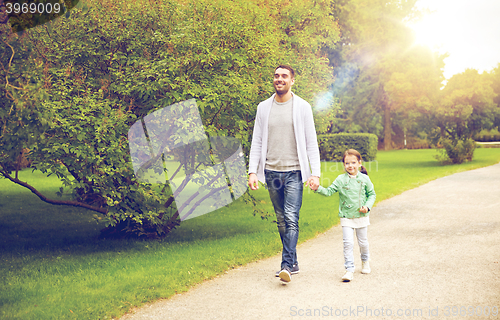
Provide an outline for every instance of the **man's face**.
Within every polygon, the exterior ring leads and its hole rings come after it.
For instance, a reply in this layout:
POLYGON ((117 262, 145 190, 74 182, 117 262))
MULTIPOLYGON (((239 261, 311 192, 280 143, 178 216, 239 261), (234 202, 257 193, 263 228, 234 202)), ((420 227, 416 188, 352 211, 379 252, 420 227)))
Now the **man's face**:
POLYGON ((290 70, 282 68, 277 68, 274 74, 274 79, 273 84, 277 94, 281 95, 285 94, 290 91, 291 87, 294 83, 294 79, 291 76, 290 70))

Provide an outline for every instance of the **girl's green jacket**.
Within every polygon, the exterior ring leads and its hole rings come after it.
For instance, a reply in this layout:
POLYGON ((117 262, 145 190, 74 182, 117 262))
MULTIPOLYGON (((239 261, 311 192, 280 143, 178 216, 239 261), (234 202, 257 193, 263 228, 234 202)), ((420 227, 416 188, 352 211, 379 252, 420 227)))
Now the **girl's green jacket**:
POLYGON ((358 211, 363 205, 371 209, 376 199, 376 195, 373 184, 367 175, 359 172, 355 178, 350 178, 348 173, 340 174, 329 187, 325 188, 320 185, 316 192, 326 196, 330 196, 338 191, 340 198, 339 205, 339 218, 357 218, 369 215, 369 212, 365 214, 358 211))

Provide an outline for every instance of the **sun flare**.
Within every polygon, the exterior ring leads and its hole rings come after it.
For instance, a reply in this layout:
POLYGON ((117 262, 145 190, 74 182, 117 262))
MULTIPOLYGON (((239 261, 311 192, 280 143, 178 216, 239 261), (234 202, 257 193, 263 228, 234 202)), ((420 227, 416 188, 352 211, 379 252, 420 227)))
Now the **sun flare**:
POLYGON ((434 16, 428 15, 421 20, 413 24, 409 25, 413 30, 415 34, 415 45, 424 45, 428 46, 433 49, 442 49, 444 42, 442 35, 438 30, 440 30, 440 24, 434 16))
POLYGON ((500 38, 497 33, 500 28, 500 21, 497 16, 500 11, 500 0, 479 0, 472 2, 468 0, 418 0, 417 7, 425 13, 420 20, 406 25, 414 30, 415 40, 415 45, 424 45, 442 54, 449 55, 445 60, 444 74, 447 79, 453 75, 465 71, 468 67, 480 71, 492 70, 499 62, 498 53, 500 49, 500 38))

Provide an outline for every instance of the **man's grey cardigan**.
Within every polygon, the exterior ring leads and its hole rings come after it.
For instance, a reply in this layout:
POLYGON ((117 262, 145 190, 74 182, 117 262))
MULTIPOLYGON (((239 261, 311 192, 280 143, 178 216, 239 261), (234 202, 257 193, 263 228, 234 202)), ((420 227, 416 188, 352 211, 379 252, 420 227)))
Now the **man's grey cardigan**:
MULTIPOLYGON (((303 99, 292 93, 293 105, 293 123, 298 154, 303 183, 312 175, 320 177, 320 157, 312 110, 310 104, 303 99)), ((263 101, 258 105, 251 146, 249 161, 249 173, 256 173, 259 181, 265 183, 264 169, 266 160, 268 137, 268 121, 275 94, 268 99, 263 101)))

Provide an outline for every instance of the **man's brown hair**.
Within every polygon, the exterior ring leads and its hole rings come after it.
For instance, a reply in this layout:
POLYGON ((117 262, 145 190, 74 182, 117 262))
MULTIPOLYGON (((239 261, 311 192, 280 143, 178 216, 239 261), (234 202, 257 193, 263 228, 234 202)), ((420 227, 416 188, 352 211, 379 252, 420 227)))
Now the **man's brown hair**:
POLYGON ((275 71, 279 68, 281 68, 286 69, 290 71, 291 76, 292 80, 295 76, 295 72, 294 70, 291 66, 282 64, 282 65, 277 66, 275 69, 275 71))

